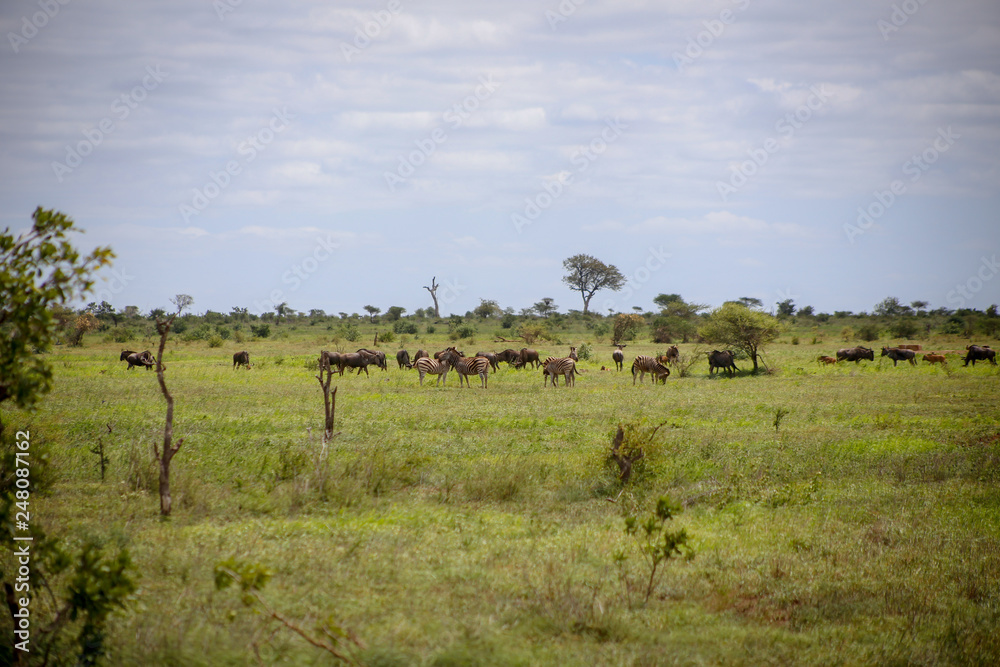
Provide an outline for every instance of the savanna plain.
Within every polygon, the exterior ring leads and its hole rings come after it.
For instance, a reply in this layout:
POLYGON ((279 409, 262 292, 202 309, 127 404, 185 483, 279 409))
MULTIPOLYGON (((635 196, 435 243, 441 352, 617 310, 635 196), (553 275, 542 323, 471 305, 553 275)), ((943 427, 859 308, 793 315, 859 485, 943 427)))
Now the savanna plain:
MULTIPOLYGON (((626 347, 624 372, 612 371, 611 345, 582 337, 534 345, 543 356, 566 356, 569 344, 591 344, 574 387, 544 387, 541 372, 500 366, 486 387, 459 388, 454 372, 441 387, 395 365, 397 343, 385 344, 389 369, 332 377, 336 392, 335 437, 325 446, 317 357, 332 343, 306 327, 285 337, 212 347, 170 339, 165 353, 166 381, 175 401, 174 437, 184 441, 171 466, 173 513, 161 520, 152 445, 162 441, 166 405, 154 374, 118 361, 121 345, 88 339, 82 348, 59 347, 47 356, 55 371, 55 388, 34 413, 6 410, 2 420, 9 431, 30 431, 33 456, 47 456, 51 485, 33 498, 33 518, 72 542, 92 541, 129 550, 138 587, 124 608, 109 617, 106 636, 107 665, 333 665, 337 660, 270 616, 236 587, 216 588, 218 566, 270 574, 255 593, 271 609, 313 637, 332 627, 346 656, 365 665, 1000 664, 1000 371, 987 363, 962 368, 960 356, 949 354, 947 366, 894 364, 886 358, 825 366, 815 359, 844 345, 775 343, 765 351, 771 373, 750 374, 744 358, 735 377, 709 376, 705 358, 661 384, 634 384, 628 368, 634 355, 660 353, 667 346, 638 342, 626 347), (653 567, 643 528, 664 496, 677 508, 664 526, 687 535, 687 545, 653 567), (643 450, 626 484, 610 451, 619 424, 632 451, 643 450), (232 353, 248 349, 253 368, 233 370, 232 353), (94 448, 100 444, 108 460, 104 478, 94 448), (639 530, 626 531, 626 518, 637 517, 639 530)), ((406 345, 436 351, 450 344, 445 336, 425 336, 406 345)), ((484 338, 458 343, 467 352, 508 347, 484 338)), ((964 341, 923 341, 927 349, 962 349, 964 341)), ((697 346, 684 343, 680 352, 690 358, 697 346)), ((150 339, 131 349, 157 349, 150 339)))

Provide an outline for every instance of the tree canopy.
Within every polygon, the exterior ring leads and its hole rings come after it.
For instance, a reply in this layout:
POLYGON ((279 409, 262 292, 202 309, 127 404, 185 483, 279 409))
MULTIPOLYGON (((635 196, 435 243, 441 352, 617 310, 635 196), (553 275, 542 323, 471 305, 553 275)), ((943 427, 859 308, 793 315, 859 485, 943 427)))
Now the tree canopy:
POLYGON ((592 256, 584 254, 577 254, 563 261, 563 266, 569 272, 562 280, 569 286, 571 290, 580 292, 584 303, 583 313, 589 313, 589 303, 596 292, 602 289, 620 290, 625 283, 625 278, 615 266, 606 264, 592 256))
POLYGON ((754 372, 758 371, 758 357, 764 346, 774 341, 783 332, 783 326, 776 318, 765 312, 750 309, 741 304, 728 302, 710 313, 707 323, 699 329, 699 335, 706 340, 742 350, 752 359, 754 372))
POLYGON ((93 275, 98 269, 110 263, 114 255, 110 247, 99 247, 83 258, 66 237, 73 230, 73 221, 64 214, 38 207, 32 215, 33 223, 30 231, 16 237, 8 227, 0 235, 0 403, 9 399, 20 408, 30 408, 51 389, 52 372, 48 363, 34 352, 49 348, 55 335, 53 312, 55 306, 69 303, 90 291, 94 284, 93 275))

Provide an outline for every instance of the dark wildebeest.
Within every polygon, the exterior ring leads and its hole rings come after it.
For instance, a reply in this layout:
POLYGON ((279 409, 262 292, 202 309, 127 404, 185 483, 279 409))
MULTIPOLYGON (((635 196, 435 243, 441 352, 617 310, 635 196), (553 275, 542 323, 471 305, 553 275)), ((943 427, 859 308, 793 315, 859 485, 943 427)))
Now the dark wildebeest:
POLYGON ((127 355, 124 360, 127 361, 128 365, 127 370, 131 370, 133 366, 144 366, 148 371, 152 368, 155 362, 151 353, 147 350, 140 353, 138 352, 133 352, 127 355))
POLYGON ((249 370, 250 366, 249 353, 245 350, 233 354, 233 369, 237 369, 237 366, 241 366, 245 365, 249 370))
POLYGON ((723 351, 713 350, 708 356, 710 367, 710 375, 712 375, 716 369, 721 369, 726 370, 731 377, 739 369, 735 366, 734 359, 735 354, 731 351, 723 351))
POLYGON ((996 360, 995 358, 996 352, 988 346, 971 345, 967 346, 967 353, 963 366, 967 366, 971 361, 974 367, 976 361, 984 361, 988 360, 992 365, 996 365, 996 360))
POLYGON ((533 365, 533 368, 538 368, 541 364, 537 350, 526 348, 522 348, 519 354, 519 361, 521 366, 525 366, 529 363, 533 365))
POLYGON ((374 365, 383 370, 387 370, 387 366, 385 352, 378 350, 371 350, 364 348, 357 350, 358 353, 368 356, 370 360, 369 363, 374 365))
POLYGON ((612 357, 618 371, 622 371, 623 367, 624 354, 620 345, 617 349, 612 352, 612 357))
POLYGON ((860 360, 865 359, 872 361, 874 361, 874 354, 872 349, 859 346, 852 348, 844 348, 837 351, 836 356, 838 361, 853 361, 857 364, 860 360))
POLYGON ((404 368, 412 369, 412 364, 410 360, 409 353, 404 349, 397 351, 396 358, 397 362, 400 369, 404 368))
POLYGON ((509 348, 504 350, 496 355, 498 363, 501 362, 506 362, 510 365, 514 365, 521 359, 518 351, 509 348))
POLYGON ((499 361, 496 353, 479 351, 475 356, 480 357, 486 358, 489 362, 492 368, 494 373, 498 370, 499 361))
POLYGON ((434 353, 433 358, 436 360, 441 360, 444 356, 448 354, 452 354, 458 357, 465 357, 464 352, 457 350, 455 346, 451 346, 443 350, 434 353))
POLYGON ((908 361, 911 365, 916 366, 915 353, 913 350, 883 347, 881 351, 881 357, 888 357, 893 360, 894 367, 896 366, 898 361, 903 360, 908 361))
POLYGON ((321 353, 319 363, 321 372, 327 364, 334 372, 339 372, 342 376, 343 370, 339 364, 341 355, 336 352, 331 352, 324 350, 321 353))
POLYGON ((412 363, 416 364, 416 361, 422 358, 429 358, 429 354, 424 349, 418 349, 413 358, 412 359, 412 363))
POLYGON ((134 354, 135 354, 135 351, 129 350, 122 350, 120 356, 120 361, 125 361, 129 355, 134 354))
POLYGON ((367 366, 376 362, 374 356, 361 353, 346 353, 340 355, 338 363, 339 372, 342 376, 345 368, 358 368, 358 374, 360 374, 360 370, 364 370, 366 375, 370 375, 367 366))
POLYGON ((656 361, 664 365, 675 364, 679 358, 679 350, 676 345, 672 345, 664 354, 657 357, 656 361))

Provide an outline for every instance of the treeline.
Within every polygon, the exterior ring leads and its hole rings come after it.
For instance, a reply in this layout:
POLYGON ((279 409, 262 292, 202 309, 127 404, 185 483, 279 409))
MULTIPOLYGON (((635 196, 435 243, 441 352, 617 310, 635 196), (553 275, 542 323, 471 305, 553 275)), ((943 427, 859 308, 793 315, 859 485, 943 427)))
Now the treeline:
MULTIPOLYGON (((904 304, 894 297, 888 297, 874 306, 871 312, 816 312, 811 306, 797 307, 791 298, 778 303, 769 314, 759 299, 744 297, 730 301, 717 308, 686 301, 679 294, 660 294, 652 301, 656 309, 633 308, 633 313, 585 313, 579 310, 560 311, 552 298, 545 298, 527 309, 502 308, 496 301, 483 299, 474 310, 436 318, 434 308, 420 308, 410 314, 401 306, 378 307, 366 304, 363 313, 328 313, 321 309, 298 311, 282 303, 269 312, 256 314, 243 307, 234 307, 227 313, 212 311, 180 316, 172 330, 183 341, 205 341, 211 346, 220 346, 227 340, 266 339, 313 327, 335 341, 357 342, 377 335, 380 342, 391 343, 403 336, 446 334, 452 341, 488 336, 500 339, 516 339, 531 343, 542 339, 555 341, 570 334, 588 335, 598 341, 621 342, 646 339, 654 343, 703 342, 699 334, 713 313, 730 304, 771 316, 789 330, 821 332, 847 341, 875 341, 881 338, 914 339, 943 334, 965 337, 996 337, 1000 329, 1000 315, 995 304, 983 311, 975 309, 929 309, 923 300, 904 304)), ((86 333, 103 334, 103 340, 123 343, 155 335, 154 321, 167 313, 162 307, 142 314, 136 306, 127 306, 119 310, 106 301, 75 310, 59 306, 52 314, 62 343, 80 345, 86 333)))

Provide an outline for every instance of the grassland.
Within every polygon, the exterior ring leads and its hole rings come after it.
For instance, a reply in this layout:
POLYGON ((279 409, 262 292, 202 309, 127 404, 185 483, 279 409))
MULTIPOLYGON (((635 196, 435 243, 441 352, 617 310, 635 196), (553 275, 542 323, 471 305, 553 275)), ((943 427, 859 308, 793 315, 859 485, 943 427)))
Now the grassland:
MULTIPOLYGON (((418 384, 416 371, 389 370, 335 378, 338 435, 322 458, 323 403, 314 365, 324 334, 299 330, 288 337, 208 348, 204 343, 169 343, 167 381, 176 400, 175 435, 185 440, 173 463, 174 514, 161 521, 151 445, 162 436, 164 405, 153 372, 125 371, 116 345, 95 341, 49 354, 58 382, 37 413, 4 412, 8 429, 31 429, 33 449, 49 453, 55 485, 35 502, 35 519, 66 538, 129 546, 140 584, 128 607, 109 622, 109 665, 245 665, 260 657, 265 664, 331 664, 324 653, 245 607, 235 592, 214 590, 213 569, 228 558, 262 564, 274 574, 261 595, 275 608, 307 629, 329 617, 364 641, 357 660, 373 665, 954 664, 1000 664, 1000 372, 990 365, 911 368, 884 360, 826 367, 813 360, 839 346, 776 344, 766 354, 775 373, 709 378, 705 361, 663 385, 633 386, 630 374, 610 371, 610 345, 596 343, 575 388, 543 388, 540 373, 503 368, 491 376, 488 389, 418 384), (674 524, 690 534, 691 555, 667 563, 648 603, 641 602, 649 572, 635 540, 623 532, 625 514, 648 515, 662 494, 684 506, 674 524), (607 454, 619 423, 638 439, 663 424, 647 442, 632 482, 622 490, 607 454), (234 372, 232 352, 248 348, 256 367, 234 372), (103 483, 92 448, 99 438, 110 455, 103 483)), ((666 347, 638 343, 627 348, 628 357, 666 347)), ((407 347, 443 348, 446 339, 425 338, 407 347)), ((541 353, 565 354, 566 345, 538 344, 541 353)), ((496 348, 484 338, 463 348, 496 348)), ((931 346, 956 350, 958 343, 938 341, 931 346)))

